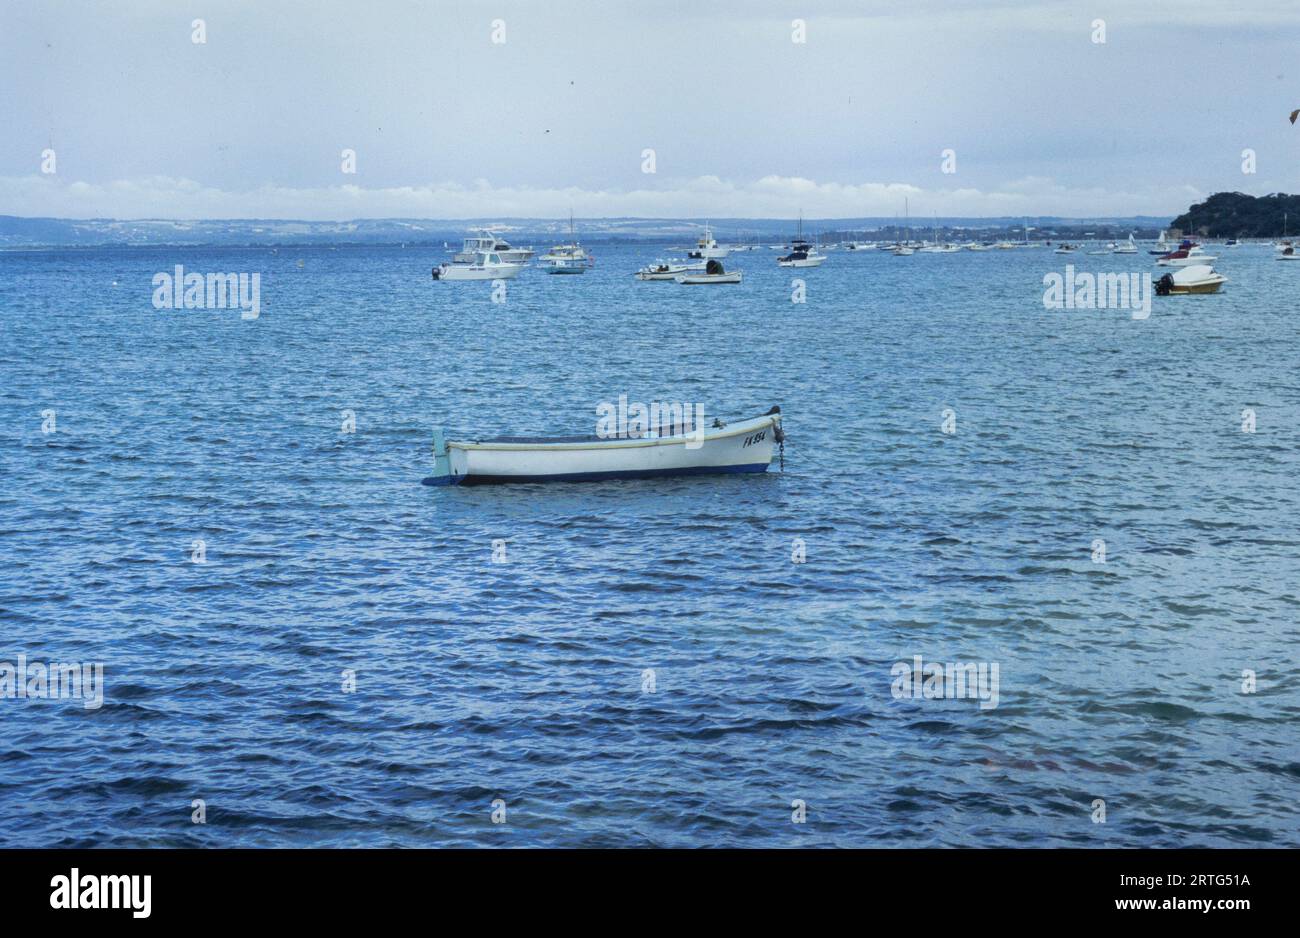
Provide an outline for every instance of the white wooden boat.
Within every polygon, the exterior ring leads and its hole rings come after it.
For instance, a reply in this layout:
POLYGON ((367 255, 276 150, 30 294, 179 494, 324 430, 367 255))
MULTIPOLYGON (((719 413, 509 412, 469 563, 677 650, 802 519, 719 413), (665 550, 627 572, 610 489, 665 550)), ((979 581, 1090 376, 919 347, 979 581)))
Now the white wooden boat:
POLYGON ((447 441, 441 429, 434 430, 434 474, 422 481, 428 485, 515 483, 557 481, 590 481, 730 473, 760 473, 766 471, 784 440, 779 406, 762 416, 707 428, 700 434, 684 433, 663 436, 650 432, 638 438, 603 438, 596 436, 547 438, 507 437, 477 441, 447 441))
POLYGON ((503 262, 496 253, 479 253, 474 261, 466 263, 445 263, 432 269, 432 279, 437 280, 457 281, 511 279, 516 277, 524 265, 503 262))
POLYGON ((1159 296, 1216 293, 1227 280, 1226 276, 1218 273, 1208 264, 1181 267, 1173 273, 1164 275, 1154 285, 1154 292, 1159 296))
POLYGON ((678 284, 689 285, 732 284, 738 284, 742 282, 742 272, 727 273, 720 262, 715 259, 709 259, 706 264, 704 272, 697 272, 679 275, 675 279, 678 284))
POLYGON ((637 270, 634 276, 641 281, 672 281, 690 271, 703 269, 701 265, 691 265, 660 261, 637 270))

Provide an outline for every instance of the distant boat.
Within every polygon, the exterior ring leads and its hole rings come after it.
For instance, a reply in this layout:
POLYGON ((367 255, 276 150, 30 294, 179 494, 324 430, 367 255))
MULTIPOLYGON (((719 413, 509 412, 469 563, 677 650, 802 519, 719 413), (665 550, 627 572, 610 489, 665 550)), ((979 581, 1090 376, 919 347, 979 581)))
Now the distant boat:
POLYGON ((1155 294, 1159 296, 1216 293, 1228 278, 1216 272, 1207 264, 1186 266, 1171 274, 1166 274, 1154 283, 1155 294))
POLYGON ((826 255, 822 254, 809 242, 802 238, 802 216, 800 215, 796 237, 791 243, 789 254, 778 258, 778 265, 782 267, 799 268, 810 268, 820 266, 826 259, 826 255))
POLYGON ((495 253, 480 252, 472 261, 466 262, 445 263, 432 269, 432 279, 437 280, 457 281, 480 280, 514 279, 523 268, 523 264, 503 262, 499 255, 495 253))
POLYGON ((726 247, 719 246, 707 222, 703 233, 699 238, 695 249, 689 252, 688 256, 697 259, 719 259, 728 257, 729 251, 726 247))
POLYGON ((557 245, 539 259, 542 267, 550 274, 582 274, 593 265, 594 261, 574 236, 574 226, 572 212, 570 222, 570 243, 557 245))
POLYGON ((427 485, 597 481, 684 475, 766 472, 784 438, 779 407, 774 407, 765 415, 732 423, 717 421, 709 428, 665 427, 628 436, 605 438, 598 436, 560 437, 504 437, 461 442, 446 440, 441 428, 434 431, 434 474, 422 481, 427 485))
POLYGON ((1113 253, 1120 254, 1138 254, 1138 248, 1131 232, 1126 243, 1115 248, 1113 253))
POLYGON ((1071 254, 1076 252, 1075 247, 1067 243, 1061 243, 1053 252, 1057 254, 1071 254))
POLYGON ((1162 229, 1156 242, 1156 249, 1149 250, 1149 254, 1156 255, 1161 255, 1169 253, 1170 249, 1166 237, 1166 232, 1162 229))
POLYGON ((1300 260, 1300 255, 1293 246, 1288 245, 1276 254, 1276 260, 1300 260))
POLYGON ((1116 243, 1110 242, 1106 248, 1094 251, 1086 252, 1090 255, 1096 256, 1097 255, 1108 255, 1114 253, 1117 249, 1116 243))
POLYGON ((1008 240, 1002 240, 997 242, 993 246, 994 248, 1000 250, 1007 250, 1014 249, 1018 246, 1015 243, 1008 240))
POLYGON ((742 273, 738 271, 730 273, 726 272, 718 259, 709 259, 703 273, 692 273, 680 275, 675 278, 677 283, 685 285, 738 284, 742 282, 742 273))
POLYGON ((1157 259, 1156 264, 1160 266, 1186 267, 1196 265, 1206 264, 1217 259, 1217 257, 1206 254, 1202 247, 1188 240, 1184 240, 1177 249, 1166 254, 1157 259))

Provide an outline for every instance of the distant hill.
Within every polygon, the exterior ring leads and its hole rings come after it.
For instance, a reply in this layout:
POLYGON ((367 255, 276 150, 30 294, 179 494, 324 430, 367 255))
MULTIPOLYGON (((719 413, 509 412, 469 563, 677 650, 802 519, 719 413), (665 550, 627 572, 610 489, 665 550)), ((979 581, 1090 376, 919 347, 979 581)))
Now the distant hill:
MULTIPOLYGON (((0 215, 0 249, 20 249, 47 246, 124 246, 328 244, 458 244, 468 230, 484 225, 514 241, 544 243, 568 239, 569 219, 488 218, 470 219, 363 219, 348 221, 315 221, 279 219, 137 220, 34 218, 0 215)), ((1022 238, 1027 223, 1032 237, 1096 237, 1113 240, 1135 230, 1142 238, 1168 226, 1168 218, 1145 217, 1076 219, 1051 216, 988 218, 941 217, 912 220, 912 229, 919 235, 938 226, 946 236, 969 235, 1022 238)), ((706 221, 699 218, 575 218, 575 234, 586 242, 645 241, 692 242, 706 221)), ((715 218, 708 220, 719 242, 786 240, 795 233, 796 219, 715 218)), ((897 218, 803 219, 804 234, 831 240, 884 237, 901 223, 897 218)))
POLYGON ((1300 224, 1300 196, 1278 193, 1257 197, 1238 192, 1222 192, 1211 195, 1205 202, 1192 205, 1189 210, 1173 220, 1171 226, 1185 234, 1190 233, 1205 237, 1276 238, 1286 231, 1294 233, 1300 224))

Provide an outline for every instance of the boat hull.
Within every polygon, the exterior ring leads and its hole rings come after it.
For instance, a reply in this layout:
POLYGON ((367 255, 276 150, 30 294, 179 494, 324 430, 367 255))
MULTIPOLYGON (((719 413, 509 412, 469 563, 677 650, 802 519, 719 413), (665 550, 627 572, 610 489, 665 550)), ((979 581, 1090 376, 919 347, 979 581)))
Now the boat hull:
POLYGON ((523 266, 509 265, 486 267, 475 265, 464 265, 452 264, 434 268, 434 279, 442 281, 477 281, 505 279, 513 279, 517 277, 523 266))
POLYGON ((426 484, 490 484, 594 481, 675 476, 765 472, 772 461, 781 418, 778 412, 706 431, 698 445, 693 435, 633 439, 521 442, 511 441, 445 442, 445 457, 439 458, 437 439, 435 435, 435 464, 441 473, 424 480, 426 484))
POLYGON ((676 283, 686 285, 705 285, 738 284, 742 282, 742 274, 739 272, 716 275, 703 274, 682 276, 676 276, 676 283))

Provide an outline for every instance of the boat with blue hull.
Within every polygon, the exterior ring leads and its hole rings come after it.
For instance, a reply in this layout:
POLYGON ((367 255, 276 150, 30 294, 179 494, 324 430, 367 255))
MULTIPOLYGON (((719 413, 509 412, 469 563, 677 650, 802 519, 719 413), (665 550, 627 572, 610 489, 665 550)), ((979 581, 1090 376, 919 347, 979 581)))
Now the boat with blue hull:
POLYGON ((779 407, 773 407, 766 415, 728 423, 716 419, 711 426, 687 432, 657 432, 649 429, 635 436, 505 437, 475 441, 448 441, 440 428, 434 431, 434 474, 422 481, 427 485, 485 484, 594 481, 698 475, 765 472, 779 453, 783 462, 784 438, 779 407))

